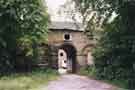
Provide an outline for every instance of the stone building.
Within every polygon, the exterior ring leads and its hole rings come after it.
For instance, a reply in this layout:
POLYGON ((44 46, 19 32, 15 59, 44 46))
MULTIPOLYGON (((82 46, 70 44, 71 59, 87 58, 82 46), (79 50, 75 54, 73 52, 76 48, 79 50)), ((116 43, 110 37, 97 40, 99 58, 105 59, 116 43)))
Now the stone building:
POLYGON ((92 49, 94 45, 94 41, 88 39, 88 37, 84 34, 84 30, 82 24, 78 23, 68 22, 52 22, 52 23, 49 27, 50 31, 49 32, 48 39, 48 43, 51 47, 51 51, 50 52, 52 53, 53 67, 57 67, 58 69, 62 68, 68 72, 76 72, 80 67, 93 64, 93 62, 91 54, 91 49, 92 49))

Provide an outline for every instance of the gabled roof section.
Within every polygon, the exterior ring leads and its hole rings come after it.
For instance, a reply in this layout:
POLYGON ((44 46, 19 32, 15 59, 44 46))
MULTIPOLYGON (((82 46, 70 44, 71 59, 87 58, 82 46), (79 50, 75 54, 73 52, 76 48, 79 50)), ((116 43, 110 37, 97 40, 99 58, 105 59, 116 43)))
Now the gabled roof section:
POLYGON ((49 24, 49 29, 58 30, 65 30, 78 31, 84 31, 83 24, 74 22, 51 22, 50 26, 49 24))

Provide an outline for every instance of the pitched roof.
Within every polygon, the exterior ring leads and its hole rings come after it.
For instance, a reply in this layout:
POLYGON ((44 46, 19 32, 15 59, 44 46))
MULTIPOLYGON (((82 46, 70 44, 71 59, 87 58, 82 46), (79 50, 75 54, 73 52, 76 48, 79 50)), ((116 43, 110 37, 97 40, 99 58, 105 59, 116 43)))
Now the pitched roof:
POLYGON ((49 29, 61 30, 65 30, 78 31, 84 31, 83 26, 83 24, 82 23, 70 22, 51 22, 50 26, 49 24, 49 29))

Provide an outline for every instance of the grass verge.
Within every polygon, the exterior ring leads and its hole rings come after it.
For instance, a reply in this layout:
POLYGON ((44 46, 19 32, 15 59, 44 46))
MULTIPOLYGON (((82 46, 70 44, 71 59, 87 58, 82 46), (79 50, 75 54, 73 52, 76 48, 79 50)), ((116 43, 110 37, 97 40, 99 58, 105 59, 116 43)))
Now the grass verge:
MULTIPOLYGON (((127 87, 128 89, 127 82, 126 80, 105 80, 101 79, 103 80, 99 79, 102 81, 108 83, 117 87, 118 87, 118 90, 128 90, 127 87)), ((96 80, 99 80, 97 76, 96 75, 96 69, 93 67, 87 67, 89 68, 84 67, 86 68, 81 68, 78 74, 87 76, 96 80)))
POLYGON ((31 73, 25 73, 17 74, 13 74, 8 76, 4 76, 0 78, 0 90, 40 90, 35 88, 38 88, 43 85, 47 85, 47 84, 49 81, 57 79, 58 74, 57 73, 56 71, 49 69, 45 70, 35 70, 31 73))

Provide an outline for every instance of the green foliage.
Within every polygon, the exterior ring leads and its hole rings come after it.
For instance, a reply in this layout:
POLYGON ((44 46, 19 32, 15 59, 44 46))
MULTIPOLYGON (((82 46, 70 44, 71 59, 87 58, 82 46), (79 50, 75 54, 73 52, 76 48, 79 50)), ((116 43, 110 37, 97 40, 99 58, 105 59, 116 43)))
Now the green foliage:
MULTIPOLYGON (((102 32, 101 37, 97 44, 97 48, 95 49, 93 54, 95 58, 95 64, 98 78, 100 79, 115 80, 128 82, 128 87, 132 89, 134 88, 135 82, 135 37, 135 1, 133 0, 75 0, 77 5, 78 5, 80 10, 81 10, 82 14, 86 16, 90 16, 91 12, 96 12, 96 15, 94 14, 96 18, 95 21, 97 20, 96 24, 97 23, 98 24, 102 23, 102 32), (117 18, 111 23, 108 23, 108 21, 112 15, 113 11, 114 12, 117 14, 117 18), (100 19, 101 21, 103 17, 103 22, 100 22, 100 19)), ((93 21, 91 25, 91 19, 89 19, 88 22, 86 22, 89 27, 88 31, 91 32, 91 30, 94 24, 96 25, 93 21)))
POLYGON ((10 69, 14 69, 15 68, 16 60, 18 63, 17 56, 18 55, 20 55, 25 57, 25 60, 29 60, 30 57, 34 59, 35 59, 36 54, 35 49, 36 51, 36 46, 41 43, 46 41, 47 34, 48 30, 47 28, 48 22, 48 15, 46 11, 46 8, 41 4, 43 3, 42 0, 0 0, 0 69, 1 67, 0 73, 4 72, 11 71, 10 69))
POLYGON ((79 74, 89 76, 95 78, 96 78, 96 70, 95 66, 86 66, 88 67, 84 67, 79 70, 79 74))
POLYGON ((116 21, 109 25, 107 25, 103 33, 103 35, 99 42, 97 47, 94 52, 95 62, 96 66, 95 64, 97 70, 97 74, 100 79, 115 80, 126 80, 124 81, 128 82, 129 86, 132 87, 134 86, 135 74, 134 75, 135 69, 134 71, 135 57, 134 58, 135 51, 134 45, 135 38, 134 33, 135 31, 131 32, 127 29, 126 30, 125 24, 124 26, 122 21, 118 19, 116 21))
POLYGON ((94 66, 87 66, 89 67, 84 67, 80 69, 79 74, 87 76, 96 80, 102 80, 102 82, 105 82, 113 85, 117 87, 118 88, 120 88, 116 90, 128 90, 125 88, 128 88, 128 82, 127 81, 123 79, 124 80, 117 79, 119 80, 115 79, 109 80, 105 78, 99 77, 98 75, 100 74, 97 72, 97 68, 94 66))
POLYGON ((18 74, 14 74, 6 76, 0 78, 0 90, 40 90, 45 87, 48 83, 49 81, 57 79, 58 75, 56 71, 49 69, 43 70, 37 69, 39 70, 33 70, 32 73, 28 73, 22 74, 24 73, 18 74))

